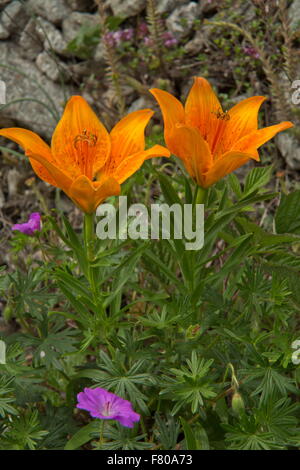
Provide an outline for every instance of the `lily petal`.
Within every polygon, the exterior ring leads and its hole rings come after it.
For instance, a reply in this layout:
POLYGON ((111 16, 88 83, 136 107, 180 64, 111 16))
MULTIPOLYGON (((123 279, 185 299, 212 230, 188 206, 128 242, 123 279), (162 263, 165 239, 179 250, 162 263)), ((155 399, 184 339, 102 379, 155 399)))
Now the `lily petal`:
POLYGON ((31 154, 30 156, 33 160, 38 162, 44 169, 44 171, 47 171, 51 176, 55 182, 55 186, 59 187, 60 188, 65 192, 67 193, 69 187, 71 186, 72 182, 71 178, 64 172, 59 168, 55 166, 55 165, 38 154, 31 154))
POLYGON ((186 124, 193 127, 198 128, 202 136, 209 144, 211 147, 215 134, 219 122, 217 118, 217 114, 218 112, 222 113, 222 107, 217 97, 208 81, 201 77, 194 77, 194 83, 188 95, 185 105, 186 124))
POLYGON ((259 147, 268 141, 272 138, 279 132, 289 128, 293 127, 292 123, 288 121, 285 121, 278 124, 260 129, 249 134, 243 137, 237 142, 233 146, 231 150, 233 151, 237 151, 254 154, 259 147))
POLYGON ((216 160, 210 170, 206 173, 202 175, 203 179, 202 187, 206 188, 212 185, 221 179, 228 174, 232 172, 246 163, 251 159, 254 158, 253 155, 246 153, 235 151, 231 151, 226 153, 220 158, 216 160))
POLYGON ((170 152, 165 147, 158 145, 152 146, 152 148, 135 153, 124 159, 114 171, 113 175, 116 180, 121 184, 141 167, 145 160, 155 157, 170 157, 170 152))
POLYGON ((37 175, 39 177, 44 181, 52 185, 57 186, 56 182, 43 165, 32 159, 30 157, 31 154, 39 154, 42 158, 55 164, 55 162, 51 154, 50 148, 38 135, 33 132, 26 129, 20 128, 6 128, 0 130, 0 135, 14 141, 21 147, 24 149, 26 155, 28 156, 33 169, 37 175))
POLYGON ((80 175, 84 174, 92 179, 94 175, 104 164, 109 155, 111 145, 109 134, 86 101, 80 96, 73 96, 68 102, 65 108, 63 115, 56 128, 53 135, 51 144, 52 152, 61 169, 66 170, 73 180, 80 175))
POLYGON ((233 142, 239 140, 248 134, 258 129, 258 113, 262 104, 267 98, 263 96, 255 96, 246 99, 232 107, 228 112, 229 120, 227 121, 223 136, 221 140, 219 149, 215 150, 223 154, 231 148, 233 142))
POLYGON ((112 195, 116 195, 120 194, 121 190, 119 183, 117 182, 115 178, 109 177, 105 180, 101 182, 92 182, 84 174, 75 180, 71 186, 68 192, 69 197, 86 213, 91 213, 95 211, 98 206, 103 200, 112 195))
POLYGON ((168 92, 155 88, 149 90, 151 94, 155 97, 161 109, 162 114, 163 114, 165 130, 169 131, 170 129, 178 123, 184 124, 185 120, 184 108, 183 107, 179 100, 178 100, 168 92))
POLYGON ((136 111, 129 114, 123 118, 115 125, 110 134, 111 140, 111 155, 109 159, 117 166, 120 164, 123 159, 133 154, 144 150, 145 144, 145 139, 144 134, 145 128, 154 113, 151 109, 145 109, 143 110, 136 111))
POLYGON ((208 144, 201 135, 198 129, 182 125, 177 125, 172 134, 170 139, 172 143, 170 147, 171 151, 178 157, 182 159, 188 173, 196 180, 199 185, 202 185, 202 174, 208 171, 212 164, 212 155, 208 144))

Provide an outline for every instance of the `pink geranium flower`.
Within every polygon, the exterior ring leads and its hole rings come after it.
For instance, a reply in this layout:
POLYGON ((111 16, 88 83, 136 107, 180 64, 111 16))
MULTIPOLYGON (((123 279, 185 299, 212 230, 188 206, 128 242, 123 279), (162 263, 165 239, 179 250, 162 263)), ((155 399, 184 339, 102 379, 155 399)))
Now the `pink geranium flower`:
POLYGON ((125 400, 118 396, 102 388, 98 387, 93 389, 89 388, 84 388, 84 391, 78 394, 77 397, 78 402, 76 406, 81 409, 87 410, 93 418, 117 420, 122 425, 126 427, 132 428, 135 422, 140 421, 140 415, 132 409, 132 404, 127 400, 125 400))
POLYGON ((36 213, 32 213, 29 217, 28 222, 21 224, 16 224, 12 226, 12 230, 19 231, 27 235, 32 235, 36 231, 40 231, 41 229, 41 217, 39 213, 35 212, 36 213))

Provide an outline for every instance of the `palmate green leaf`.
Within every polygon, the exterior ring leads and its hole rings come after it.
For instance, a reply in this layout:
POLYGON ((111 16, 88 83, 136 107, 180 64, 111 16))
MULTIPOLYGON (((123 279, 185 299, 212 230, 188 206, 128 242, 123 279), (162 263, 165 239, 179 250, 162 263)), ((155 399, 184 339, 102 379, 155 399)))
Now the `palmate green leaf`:
POLYGON ((269 366, 261 367, 248 368, 244 370, 240 370, 241 374, 245 376, 244 383, 251 383, 253 380, 255 384, 259 379, 259 384, 252 393, 254 397, 258 395, 260 398, 260 403, 265 404, 269 400, 275 396, 281 396, 287 397, 289 391, 290 392, 299 395, 299 391, 295 385, 294 380, 284 375, 277 370, 275 365, 273 366, 267 365, 269 366))
POLYGON ((104 436, 105 442, 99 445, 99 442, 95 443, 95 448, 101 450, 143 450, 150 449, 153 447, 153 443, 145 442, 146 434, 138 435, 136 430, 138 427, 137 423, 134 428, 130 429, 123 427, 118 423, 113 424, 106 424, 104 428, 104 436))
POLYGON ((206 377, 213 362, 213 359, 207 360, 201 358, 200 360, 194 350, 190 359, 186 360, 187 366, 182 366, 181 369, 175 369, 171 368, 170 371, 175 377, 168 377, 167 375, 163 381, 163 388, 160 393, 160 395, 176 402, 170 414, 175 415, 183 406, 190 405, 192 413, 200 412, 198 411, 204 404, 204 399, 214 398, 216 395, 214 388, 211 382, 211 377, 206 377))
POLYGON ((78 331, 66 328, 61 331, 57 331, 53 327, 52 330, 45 332, 45 335, 41 337, 33 337, 25 333, 20 339, 24 344, 30 345, 35 348, 34 356, 35 360, 38 364, 43 363, 48 368, 54 367, 59 369, 63 368, 59 360, 63 354, 73 352, 77 350, 76 346, 78 331))
POLYGON ((176 259, 176 265, 178 261, 175 250, 172 248, 170 243, 166 240, 162 240, 157 243, 160 250, 164 251, 164 254, 168 253, 172 253, 172 257, 169 263, 164 262, 155 251, 152 247, 145 251, 143 255, 142 259, 147 270, 151 272, 154 276, 158 277, 164 287, 170 283, 170 284, 183 293, 186 291, 184 284, 180 281, 174 273, 174 269, 173 266, 176 259), (166 247, 165 251, 162 249, 166 247))
POLYGON ((104 351, 100 351, 100 358, 101 362, 99 365, 100 374, 96 375, 93 379, 97 386, 113 391, 116 394, 124 398, 128 397, 131 402, 139 407, 143 413, 148 414, 149 412, 146 402, 148 401, 147 397, 141 390, 142 386, 150 386, 156 384, 156 379, 149 372, 145 372, 149 366, 148 362, 143 359, 134 362, 131 367, 127 367, 124 363, 124 354, 120 354, 117 350, 116 357, 113 361, 104 351))
POLYGON ((40 318, 47 307, 47 305, 51 305, 52 301, 56 300, 56 295, 49 292, 49 290, 45 287, 41 287, 46 275, 41 267, 31 269, 24 273, 20 271, 8 275, 11 282, 10 287, 13 297, 13 304, 16 314, 24 315, 26 312, 30 312, 30 315, 40 318))
POLYGON ((9 424, 9 426, 4 435, 1 439, 0 444, 0 448, 4 449, 23 450, 33 450, 38 446, 38 441, 42 439, 49 432, 41 429, 37 410, 32 411, 28 410, 24 415, 18 416, 14 416, 9 424))
POLYGON ((18 413, 15 407, 13 407, 10 403, 14 402, 15 401, 15 397, 11 396, 13 392, 13 388, 10 387, 10 383, 11 384, 13 380, 12 378, 0 377, 0 416, 3 418, 8 414, 16 415, 18 413))
POLYGON ((66 402, 64 399, 61 406, 55 406, 48 402, 45 405, 44 413, 40 417, 40 423, 42 428, 49 431, 47 435, 38 442, 37 449, 63 450, 70 435, 73 435, 78 429, 78 424, 73 417, 73 410, 66 406, 66 402))
POLYGON ((227 432, 226 435, 226 440, 229 445, 229 449, 234 450, 279 450, 284 448, 284 446, 276 443, 273 435, 271 432, 267 432, 261 431, 258 427, 258 430, 256 426, 252 426, 253 429, 246 430, 242 425, 238 424, 234 426, 226 424, 223 424, 223 426, 227 432))
POLYGON ((160 443, 163 450, 171 450, 175 448, 180 430, 180 426, 179 422, 175 420, 175 418, 171 415, 166 416, 165 419, 156 412, 155 419, 155 423, 156 427, 154 431, 155 435, 157 434, 157 438, 160 443))
POLYGON ((292 444, 295 437, 300 438, 299 420, 297 419, 297 415, 299 412, 299 404, 297 403, 292 404, 290 399, 283 398, 275 402, 271 400, 266 401, 255 413, 257 421, 263 426, 267 428, 268 431, 272 433, 277 442, 281 442, 285 444, 292 444))
MULTIPOLYGON (((113 276, 113 281, 109 295, 105 299, 103 305, 105 307, 109 306, 116 297, 118 295, 122 293, 122 290, 125 284, 128 283, 129 279, 132 279, 134 270, 137 263, 145 250, 147 249, 148 243, 142 244, 136 249, 120 263, 117 269, 110 275, 113 276)), ((112 308, 110 313, 114 314, 116 310, 112 308)), ((120 308, 117 309, 120 310, 120 308)))
POLYGON ((282 194, 280 204, 277 209, 275 217, 275 225, 277 233, 281 234, 284 233, 292 233, 300 235, 300 213, 299 209, 300 205, 300 189, 287 195, 282 194))

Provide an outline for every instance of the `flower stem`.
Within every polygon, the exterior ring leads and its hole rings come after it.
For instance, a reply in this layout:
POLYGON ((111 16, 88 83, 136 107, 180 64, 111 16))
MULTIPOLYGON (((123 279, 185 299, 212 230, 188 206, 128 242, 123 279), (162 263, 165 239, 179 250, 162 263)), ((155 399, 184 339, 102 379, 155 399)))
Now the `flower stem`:
POLYGON ((195 194, 195 204, 204 204, 206 200, 207 194, 207 189, 200 186, 197 186, 195 194))
POLYGON ((88 263, 88 278, 94 298, 96 299, 96 286, 94 274, 94 270, 91 264, 94 259, 94 249, 93 245, 94 239, 94 213, 90 214, 85 214, 84 219, 84 240, 87 257, 88 263))
POLYGON ((105 421, 103 420, 101 420, 100 423, 99 441, 99 446, 101 450, 105 440, 104 439, 104 429, 105 421))

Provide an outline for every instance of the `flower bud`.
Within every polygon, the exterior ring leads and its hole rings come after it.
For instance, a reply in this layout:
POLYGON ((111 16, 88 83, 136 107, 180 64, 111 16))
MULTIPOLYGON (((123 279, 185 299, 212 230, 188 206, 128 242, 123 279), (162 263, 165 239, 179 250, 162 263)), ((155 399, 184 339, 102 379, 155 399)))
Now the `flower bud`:
POLYGON ((241 415, 244 413, 245 407, 244 402, 242 397, 239 392, 234 392, 233 396, 232 397, 232 408, 235 414, 237 415, 241 415))

